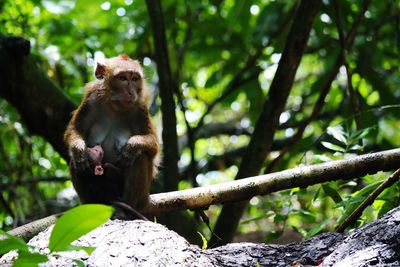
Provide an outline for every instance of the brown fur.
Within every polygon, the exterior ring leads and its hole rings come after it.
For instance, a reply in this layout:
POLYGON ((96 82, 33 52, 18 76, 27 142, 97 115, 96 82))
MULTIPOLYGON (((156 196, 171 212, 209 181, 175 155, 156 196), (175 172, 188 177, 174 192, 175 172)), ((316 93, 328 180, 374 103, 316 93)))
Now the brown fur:
POLYGON ((145 207, 148 202, 150 187, 152 181, 157 171, 159 147, 158 139, 147 108, 147 90, 144 82, 143 71, 138 61, 134 61, 125 54, 114 58, 108 59, 104 65, 99 64, 96 73, 97 80, 88 83, 85 87, 85 95, 79 107, 74 112, 64 135, 64 139, 71 152, 71 159, 70 168, 73 184, 80 198, 83 203, 105 203, 109 204, 115 201, 123 201, 135 208, 140 209, 145 207), (88 154, 88 147, 100 145, 104 152, 103 164, 116 166, 113 168, 105 168, 103 175, 95 175, 92 167, 93 161, 88 154), (119 80, 120 75, 130 81, 119 80))

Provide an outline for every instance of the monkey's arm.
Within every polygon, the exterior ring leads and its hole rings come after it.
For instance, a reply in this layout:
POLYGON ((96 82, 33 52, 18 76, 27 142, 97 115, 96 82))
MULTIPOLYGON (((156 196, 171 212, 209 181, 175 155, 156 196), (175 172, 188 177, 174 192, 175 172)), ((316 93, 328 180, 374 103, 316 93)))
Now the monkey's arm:
POLYGON ((127 144, 130 148, 134 150, 139 151, 142 153, 146 153, 148 156, 153 157, 157 155, 159 150, 159 147, 157 138, 155 134, 151 133, 152 134, 140 135, 135 135, 129 138, 127 144))
POLYGON ((77 110, 74 111, 71 119, 68 125, 64 135, 64 140, 70 152, 71 156, 71 162, 76 169, 81 170, 86 170, 90 168, 89 160, 87 152, 87 146, 82 134, 84 131, 84 124, 83 120, 84 116, 88 111, 88 105, 86 101, 87 97, 86 95, 84 100, 77 110))
POLYGON ((138 157, 143 154, 147 155, 152 161, 155 158, 159 152, 159 145, 157 136, 154 128, 150 120, 150 117, 147 111, 142 114, 143 115, 142 120, 144 122, 142 126, 143 133, 134 135, 129 138, 126 144, 121 151, 118 162, 122 166, 127 166, 132 165, 135 160, 138 157))

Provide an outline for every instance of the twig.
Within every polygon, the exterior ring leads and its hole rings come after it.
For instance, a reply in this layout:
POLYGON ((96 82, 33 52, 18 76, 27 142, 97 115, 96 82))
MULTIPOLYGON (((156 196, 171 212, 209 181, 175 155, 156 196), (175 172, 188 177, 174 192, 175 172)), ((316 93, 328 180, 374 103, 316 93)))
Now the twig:
POLYGON ((346 218, 344 222, 338 227, 337 226, 336 232, 342 233, 348 227, 356 221, 362 214, 365 209, 374 202, 377 197, 381 194, 384 189, 388 188, 398 181, 400 176, 400 169, 398 169, 376 188, 358 207, 352 212, 350 216, 346 218))

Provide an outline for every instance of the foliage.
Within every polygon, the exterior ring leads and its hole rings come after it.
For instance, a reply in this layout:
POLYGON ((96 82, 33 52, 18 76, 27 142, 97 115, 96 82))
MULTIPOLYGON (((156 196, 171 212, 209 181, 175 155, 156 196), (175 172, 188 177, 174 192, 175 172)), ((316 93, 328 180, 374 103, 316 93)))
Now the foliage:
MULTIPOLYGON (((176 95, 177 128, 181 154, 179 163, 182 179, 179 185, 180 189, 223 182, 234 178, 275 73, 298 1, 244 1, 224 0, 182 1, 162 0, 172 70, 180 91, 176 95), (186 135, 191 130, 196 140, 191 148, 186 135)), ((303 164, 311 164, 396 147, 400 137, 397 128, 400 111, 398 104, 399 64, 398 27, 400 4, 395 1, 324 1, 313 29, 284 112, 280 115, 280 126, 275 135, 272 150, 265 162, 265 167, 284 149, 303 123, 310 117, 322 91, 322 84, 335 68, 335 64, 342 53, 333 2, 338 4, 344 36, 356 25, 355 38, 344 52, 347 69, 343 63, 334 76, 321 110, 306 125, 301 137, 274 167, 274 172, 303 164), (354 90, 359 110, 355 109, 350 90, 354 90), (363 12, 364 3, 369 3, 367 10, 363 12)), ((154 57, 154 47, 149 19, 144 1, 120 0, 100 1, 4 0, 0 5, 1 34, 21 36, 30 40, 34 54, 39 57, 50 78, 77 103, 81 100, 83 83, 91 80, 94 62, 123 52, 130 54, 143 62, 150 87, 155 96, 150 108, 160 126, 160 115, 154 57)), ((69 184, 60 179, 61 183, 29 182, 38 178, 52 176, 67 177, 67 163, 41 138, 30 134, 14 109, 6 102, 0 101, 0 179, 2 190, 0 197, 0 224, 5 229, 51 212, 52 208, 48 201, 69 184)), ((335 182, 307 188, 298 188, 252 199, 240 226, 240 232, 263 231, 267 240, 276 238, 287 229, 293 229, 308 237, 322 231, 331 230, 360 203, 376 185, 389 174, 362 177, 349 182, 335 182)), ((398 184, 383 193, 371 208, 365 211, 357 224, 362 224, 383 214, 399 203, 398 184)), ((219 211, 219 207, 211 207, 208 214, 213 222, 219 211)))
MULTIPOLYGON (((71 243, 106 222, 111 216, 113 212, 113 208, 104 205, 96 204, 89 204, 76 207, 64 213, 56 222, 51 232, 48 247, 51 255, 57 252, 79 250, 83 250, 90 255, 94 250, 95 248, 91 247, 73 246, 71 243)), ((48 257, 35 251, 34 247, 26 244, 24 240, 18 237, 13 236, 5 232, 0 230, 0 255, 4 254, 15 249, 18 253, 18 256, 13 263, 14 267, 22 266, 26 267, 33 266, 38 266, 39 263, 48 262, 48 257)), ((76 262, 79 266, 83 262, 76 262)))

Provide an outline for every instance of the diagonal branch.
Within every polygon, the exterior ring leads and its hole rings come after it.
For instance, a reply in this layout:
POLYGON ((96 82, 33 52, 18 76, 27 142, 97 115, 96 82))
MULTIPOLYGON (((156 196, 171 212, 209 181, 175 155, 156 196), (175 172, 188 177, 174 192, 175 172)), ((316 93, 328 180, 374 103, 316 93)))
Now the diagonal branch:
POLYGON ((234 92, 242 85, 252 80, 258 76, 262 69, 258 67, 255 68, 257 61, 262 54, 264 48, 270 45, 272 39, 278 36, 288 24, 291 21, 295 8, 292 8, 286 15, 282 22, 279 26, 274 33, 272 33, 267 43, 263 45, 260 45, 254 54, 250 54, 246 61, 244 65, 234 76, 227 86, 222 94, 208 105, 208 107, 199 120, 197 125, 194 129, 195 132, 199 130, 203 126, 205 117, 215 108, 215 106, 234 92), (252 73, 246 78, 243 76, 252 69, 252 73))
MULTIPOLYGON (((303 0, 300 3, 295 16, 275 75, 270 87, 269 93, 256 124, 255 129, 239 169, 236 179, 257 175, 260 171, 271 146, 275 130, 277 129, 279 122, 279 117, 284 108, 292 86, 296 72, 305 49, 310 32, 315 18, 321 4, 321 0, 303 0)), ((224 206, 218 219, 215 227, 214 232, 223 239, 222 242, 226 243, 231 241, 238 225, 241 217, 247 205, 247 201, 237 203, 224 206)), ((211 244, 219 240, 212 239, 211 244)))
POLYGON ((287 145, 281 150, 279 155, 273 160, 271 162, 265 170, 264 173, 272 172, 273 169, 279 161, 283 159, 284 155, 293 148, 296 144, 301 139, 306 128, 311 122, 317 118, 321 111, 325 103, 325 99, 329 92, 331 87, 331 85, 338 73, 341 65, 345 63, 344 53, 343 50, 346 49, 351 49, 356 31, 359 25, 368 6, 368 4, 366 4, 357 19, 353 24, 350 32, 347 37, 342 36, 341 40, 346 43, 341 45, 341 50, 334 66, 326 75, 323 79, 323 82, 320 95, 316 103, 310 116, 300 124, 298 128, 296 133, 287 145))

